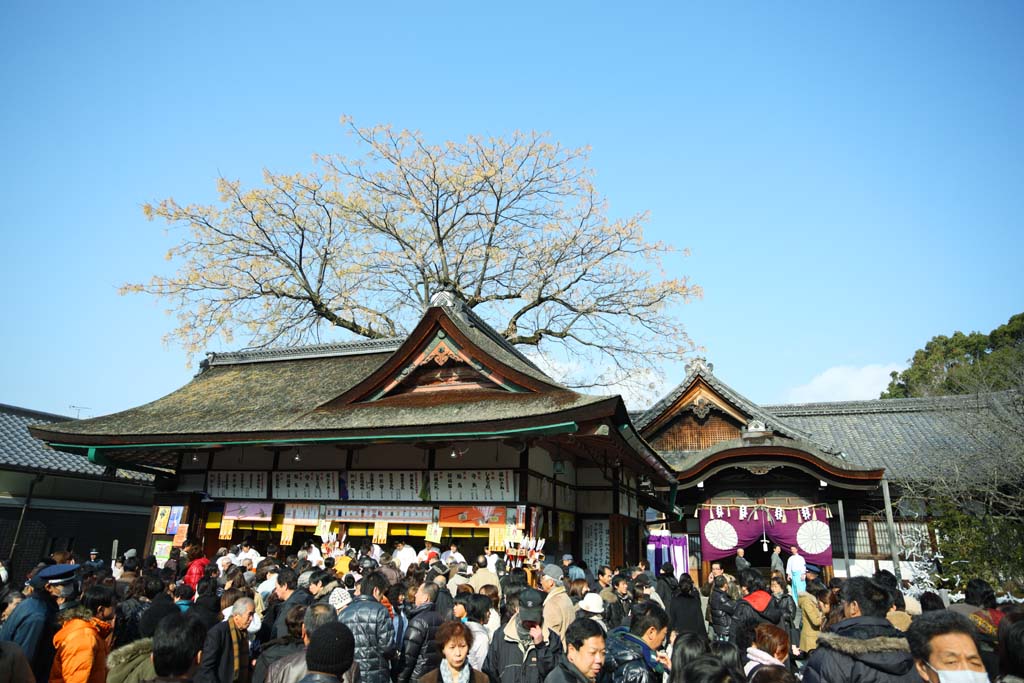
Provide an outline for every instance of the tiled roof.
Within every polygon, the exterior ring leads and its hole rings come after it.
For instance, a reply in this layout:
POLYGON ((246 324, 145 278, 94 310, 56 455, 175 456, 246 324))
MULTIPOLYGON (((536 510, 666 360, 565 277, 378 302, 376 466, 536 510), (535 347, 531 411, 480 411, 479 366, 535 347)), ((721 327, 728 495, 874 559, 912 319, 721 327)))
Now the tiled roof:
MULTIPOLYGON (((95 477, 108 477, 105 467, 90 462, 85 456, 57 451, 30 435, 28 426, 70 421, 69 417, 0 404, 0 470, 6 466, 17 469, 46 472, 72 473, 95 477)), ((119 479, 143 482, 153 480, 150 475, 118 469, 115 476, 119 479)))
POLYGON ((389 359, 403 340, 382 340, 210 355, 201 372, 181 389, 148 404, 106 416, 54 425, 46 431, 57 434, 125 437, 266 432, 302 432, 332 430, 362 430, 488 422, 555 414, 606 402, 611 397, 582 395, 565 388, 547 376, 482 320, 463 306, 445 305, 444 312, 474 344, 498 360, 552 388, 543 393, 511 393, 503 391, 445 392, 443 402, 432 396, 410 394, 379 401, 354 404, 343 410, 316 410, 357 385, 389 359))
POLYGON ((956 459, 968 459, 1006 437, 996 422, 990 419, 993 406, 1013 399, 1009 392, 999 394, 921 398, 893 399, 764 406, 764 410, 811 434, 816 441, 830 444, 832 448, 842 451, 850 462, 873 468, 884 467, 891 479, 910 478, 922 473, 921 469, 941 466, 956 459))

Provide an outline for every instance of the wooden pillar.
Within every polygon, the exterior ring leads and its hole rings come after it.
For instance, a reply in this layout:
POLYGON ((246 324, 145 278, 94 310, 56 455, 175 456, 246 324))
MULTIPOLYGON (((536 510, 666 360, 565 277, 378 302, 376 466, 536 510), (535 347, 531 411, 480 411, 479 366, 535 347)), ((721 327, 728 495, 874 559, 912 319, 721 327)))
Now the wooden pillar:
POLYGON ((841 529, 841 537, 843 556, 845 563, 847 578, 851 576, 851 569, 849 549, 847 534, 847 529, 845 517, 843 500, 841 498, 837 501, 838 505, 839 522, 841 529))
POLYGON ((883 497, 887 523, 890 539, 890 550, 894 567, 893 572, 899 581, 901 577, 896 531, 888 483, 887 478, 883 477, 882 481, 883 497))

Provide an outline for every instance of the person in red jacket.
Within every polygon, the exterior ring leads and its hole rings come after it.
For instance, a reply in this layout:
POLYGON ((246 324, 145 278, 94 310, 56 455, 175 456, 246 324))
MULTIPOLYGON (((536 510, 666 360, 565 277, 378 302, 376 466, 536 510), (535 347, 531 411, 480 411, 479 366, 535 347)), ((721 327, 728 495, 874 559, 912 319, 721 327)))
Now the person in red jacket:
POLYGON ((199 581, 203 578, 206 567, 210 562, 203 554, 202 547, 196 543, 188 547, 186 551, 189 562, 183 581, 186 584, 195 589, 199 581))

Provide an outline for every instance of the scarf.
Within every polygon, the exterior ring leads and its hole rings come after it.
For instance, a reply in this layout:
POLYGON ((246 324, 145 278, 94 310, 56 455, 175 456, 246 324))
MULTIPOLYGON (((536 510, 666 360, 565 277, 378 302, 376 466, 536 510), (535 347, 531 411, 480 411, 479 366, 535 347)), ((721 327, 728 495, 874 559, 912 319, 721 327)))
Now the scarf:
POLYGON ((231 638, 233 661, 234 681, 241 683, 248 683, 249 679, 249 671, 248 662, 249 656, 248 635, 239 631, 239 630, 232 621, 228 626, 231 638))
POLYGON ((394 619, 395 614, 394 609, 392 605, 388 599, 383 594, 380 599, 380 603, 386 607, 389 614, 389 618, 394 619))
POLYGON ((447 661, 442 661, 441 666, 439 667, 441 678, 443 683, 469 683, 471 668, 467 661, 459 672, 452 672, 447 661))

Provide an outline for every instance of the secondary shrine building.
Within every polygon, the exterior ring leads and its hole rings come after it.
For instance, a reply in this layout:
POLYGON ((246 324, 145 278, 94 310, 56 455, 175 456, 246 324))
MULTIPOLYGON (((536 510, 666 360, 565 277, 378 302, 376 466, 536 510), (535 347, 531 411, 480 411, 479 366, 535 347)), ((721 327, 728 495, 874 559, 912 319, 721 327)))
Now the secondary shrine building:
POLYGON ((542 539, 548 558, 571 552, 591 565, 632 563, 646 555, 654 566, 671 559, 677 570, 706 575, 710 561, 720 560, 731 570, 738 547, 755 566, 768 568, 771 546, 794 547, 828 574, 870 573, 881 567, 900 568, 898 535, 928 533, 924 522, 902 516, 889 497, 889 480, 907 476, 911 463, 962 457, 964 437, 947 418, 952 399, 911 399, 759 407, 717 378, 703 358, 690 362, 684 382, 646 412, 630 415, 620 396, 583 396, 549 377, 452 295, 440 294, 406 338, 210 355, 193 381, 169 395, 137 408, 98 418, 31 426, 30 432, 54 449, 81 454, 97 465, 138 471, 154 476, 157 490, 148 529, 147 550, 161 558, 187 538, 202 540, 208 552, 247 537, 288 547, 331 533, 354 541, 411 539, 418 547, 425 538, 460 543, 466 557, 487 547, 518 552, 542 539))

